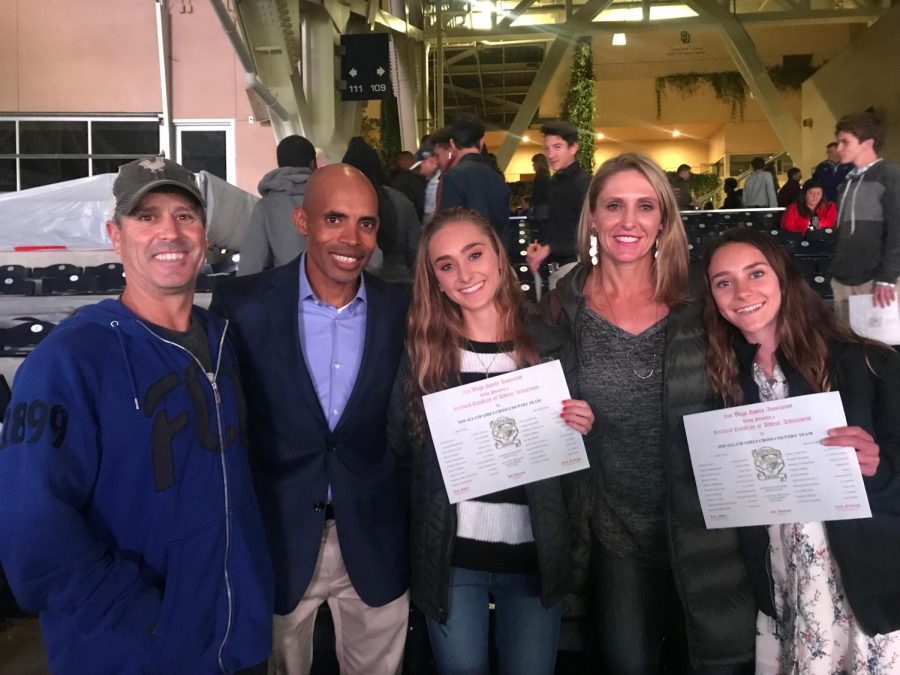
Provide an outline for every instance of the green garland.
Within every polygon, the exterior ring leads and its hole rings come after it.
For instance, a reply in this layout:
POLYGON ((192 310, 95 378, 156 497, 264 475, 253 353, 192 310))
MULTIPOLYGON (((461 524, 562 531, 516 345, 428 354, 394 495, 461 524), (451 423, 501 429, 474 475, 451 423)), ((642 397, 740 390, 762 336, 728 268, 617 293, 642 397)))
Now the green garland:
POLYGON ((594 124, 595 110, 594 81, 591 38, 587 36, 578 39, 574 45, 573 62, 570 83, 565 98, 561 117, 578 127, 578 137, 579 149, 577 158, 583 170, 592 174, 594 166, 594 124))
POLYGON ((381 130, 380 137, 381 143, 378 149, 384 166, 389 167, 395 155, 401 151, 401 140, 398 105, 395 97, 392 93, 381 100, 381 130))
POLYGON ((401 149, 401 141, 399 125, 399 116, 396 98, 392 95, 381 100, 379 119, 362 114, 360 134, 364 141, 378 152, 379 157, 386 170, 390 167, 394 157, 401 149))
POLYGON ((369 146, 377 149, 381 147, 381 122, 379 118, 369 117, 363 113, 361 121, 361 129, 360 134, 369 146))
MULTIPOLYGON (((662 100, 669 88, 676 90, 683 97, 695 94, 701 86, 707 86, 713 89, 717 100, 730 105, 730 118, 743 120, 748 91, 746 82, 738 71, 723 71, 719 72, 702 73, 694 72, 678 73, 657 77, 655 84, 657 103, 657 119, 661 118, 662 108, 662 100)), ((803 82, 816 71, 815 67, 785 69, 782 65, 767 68, 768 74, 778 90, 799 89, 803 82)))

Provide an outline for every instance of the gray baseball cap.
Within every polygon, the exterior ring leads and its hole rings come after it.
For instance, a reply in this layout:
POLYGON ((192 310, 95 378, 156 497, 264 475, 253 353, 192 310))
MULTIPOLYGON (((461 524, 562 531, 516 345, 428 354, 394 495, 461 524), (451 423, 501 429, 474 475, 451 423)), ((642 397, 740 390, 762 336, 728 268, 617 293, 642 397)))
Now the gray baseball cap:
POLYGON ((197 199, 201 207, 205 209, 206 205, 193 173, 179 164, 164 157, 158 156, 138 159, 121 166, 113 185, 113 192, 116 212, 126 216, 132 213, 146 194, 162 186, 174 186, 184 190, 197 199))

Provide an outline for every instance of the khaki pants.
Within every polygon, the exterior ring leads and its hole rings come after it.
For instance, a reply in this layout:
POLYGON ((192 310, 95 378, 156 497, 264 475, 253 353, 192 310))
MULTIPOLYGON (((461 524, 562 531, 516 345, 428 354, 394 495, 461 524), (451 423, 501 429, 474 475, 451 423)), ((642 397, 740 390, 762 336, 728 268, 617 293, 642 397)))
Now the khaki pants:
POLYGON ((409 599, 408 592, 383 607, 370 607, 361 600, 352 586, 341 555, 335 522, 329 519, 325 525, 318 559, 313 576, 304 596, 296 608, 289 615, 275 615, 273 625, 273 653, 268 672, 278 675, 308 675, 311 669, 313 650, 313 632, 317 611, 323 602, 327 602, 331 611, 336 639, 335 651, 340 667, 341 675, 395 675, 401 671, 406 637, 409 611, 409 599))
POLYGON ((872 281, 857 285, 845 285, 833 279, 831 283, 834 296, 834 312, 838 320, 849 326, 849 298, 854 295, 869 294, 873 293, 874 287, 874 282, 872 281))

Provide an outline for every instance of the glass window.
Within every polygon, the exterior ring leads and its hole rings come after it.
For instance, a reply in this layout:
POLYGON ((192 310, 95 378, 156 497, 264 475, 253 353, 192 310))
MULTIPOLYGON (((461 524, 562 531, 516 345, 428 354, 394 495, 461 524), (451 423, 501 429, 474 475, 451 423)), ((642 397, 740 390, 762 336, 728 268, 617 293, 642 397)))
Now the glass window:
MULTIPOLYGON (((138 121, 134 122, 126 121, 95 121, 91 123, 92 145, 92 155, 155 155, 159 152, 160 138, 159 123, 154 121, 138 121)), ((97 170, 95 162, 95 173, 104 173, 97 170)))
POLYGON ((67 155, 88 153, 87 121, 30 121, 22 120, 19 125, 20 146, 18 151, 23 155, 67 155))
MULTIPOLYGON (((92 175, 98 175, 106 173, 117 173, 120 166, 127 163, 133 159, 131 158, 108 158, 96 159, 96 158, 92 160, 92 166, 93 168, 92 175)), ((155 151, 154 153, 149 153, 156 155, 155 151)))
POLYGON ((18 120, 9 118, 0 119, 0 192, 15 190, 28 188, 105 173, 115 173, 119 166, 136 157, 159 154, 160 148, 160 124, 157 118, 127 118, 35 119, 26 117, 18 120))
POLYGON ((13 155, 16 153, 15 130, 15 121, 0 121, 0 155, 13 155))
MULTIPOLYGON (((16 161, 14 157, 0 157, 0 192, 6 192, 17 190, 16 173, 16 161)), ((16 155, 15 121, 0 121, 0 156, 5 155, 16 155)))
POLYGON ((0 159, 0 192, 6 192, 17 190, 16 181, 16 159, 0 159))
POLYGON ((180 136, 182 165, 195 173, 204 170, 227 181, 227 139, 225 130, 194 130, 182 129, 180 136))
POLYGON ((88 177, 88 159, 71 159, 67 158, 43 159, 21 157, 20 162, 21 190, 84 177, 88 177))

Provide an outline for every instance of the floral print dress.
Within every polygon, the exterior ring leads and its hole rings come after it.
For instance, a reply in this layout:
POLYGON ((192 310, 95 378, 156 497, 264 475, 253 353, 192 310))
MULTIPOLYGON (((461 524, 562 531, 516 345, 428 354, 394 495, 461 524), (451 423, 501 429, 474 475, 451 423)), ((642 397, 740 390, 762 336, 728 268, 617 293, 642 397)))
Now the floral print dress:
MULTIPOLYGON (((767 528, 770 542, 769 555, 777 621, 760 611, 757 618, 756 671, 759 675, 848 675, 854 674, 889 675, 900 674, 900 631, 868 637, 857 623, 846 596, 837 566, 831 555, 823 522, 772 525, 767 528)), ((753 376, 762 401, 780 400, 789 396, 786 379, 777 364, 771 378, 766 377, 761 367, 753 362, 753 376)))

